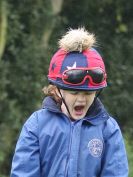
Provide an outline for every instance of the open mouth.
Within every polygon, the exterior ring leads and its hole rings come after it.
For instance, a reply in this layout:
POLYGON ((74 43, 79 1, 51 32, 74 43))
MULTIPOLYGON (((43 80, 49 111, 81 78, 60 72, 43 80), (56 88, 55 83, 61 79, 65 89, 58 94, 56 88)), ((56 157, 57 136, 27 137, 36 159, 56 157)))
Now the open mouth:
POLYGON ((77 115, 79 115, 79 116, 83 114, 84 106, 80 105, 82 106, 78 105, 80 106, 75 106, 74 108, 76 116, 77 115))

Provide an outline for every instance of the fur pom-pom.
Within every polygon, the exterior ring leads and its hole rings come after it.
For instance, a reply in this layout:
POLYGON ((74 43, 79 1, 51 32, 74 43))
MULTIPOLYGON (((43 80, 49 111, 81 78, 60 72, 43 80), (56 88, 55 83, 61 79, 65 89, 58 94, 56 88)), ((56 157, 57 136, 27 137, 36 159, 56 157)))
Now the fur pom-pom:
POLYGON ((87 49, 89 49, 95 45, 96 40, 94 34, 92 34, 85 30, 85 28, 80 28, 76 29, 70 29, 59 41, 59 47, 63 49, 67 52, 77 51, 81 52, 87 49))

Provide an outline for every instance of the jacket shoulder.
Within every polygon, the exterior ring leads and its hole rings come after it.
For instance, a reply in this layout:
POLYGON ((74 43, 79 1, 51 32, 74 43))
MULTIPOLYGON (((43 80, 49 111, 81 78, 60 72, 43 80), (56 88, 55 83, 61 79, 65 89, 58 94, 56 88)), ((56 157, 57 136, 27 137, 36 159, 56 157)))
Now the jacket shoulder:
POLYGON ((105 123, 104 132, 103 132, 105 137, 108 138, 114 134, 119 134, 120 137, 121 135, 122 137, 120 128, 117 122, 114 118, 110 116, 109 118, 105 123))
POLYGON ((119 126, 116 120, 117 119, 112 118, 114 117, 109 116, 109 119, 107 121, 107 126, 111 128, 109 129, 112 129, 117 128, 115 129, 119 128, 119 126))
POLYGON ((47 116, 48 114, 46 109, 40 109, 36 111, 31 114, 30 116, 25 122, 23 126, 24 128, 29 129, 27 130, 33 132, 37 135, 38 130, 39 126, 39 124, 43 124, 43 120, 44 121, 50 116, 47 116))
POLYGON ((44 108, 43 108, 41 109, 40 109, 32 113, 26 121, 25 124, 36 124, 34 123, 38 124, 39 122, 40 121, 47 118, 48 117, 49 117, 50 112, 44 108))

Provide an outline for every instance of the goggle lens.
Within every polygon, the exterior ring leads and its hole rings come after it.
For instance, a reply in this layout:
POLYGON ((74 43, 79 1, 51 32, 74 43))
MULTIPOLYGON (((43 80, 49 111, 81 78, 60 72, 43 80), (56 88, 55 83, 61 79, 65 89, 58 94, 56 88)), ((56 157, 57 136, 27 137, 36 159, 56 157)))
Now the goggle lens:
POLYGON ((89 81, 94 85, 98 85, 102 83, 103 83, 103 82, 106 78, 106 76, 104 72, 101 68, 97 68, 85 69, 79 69, 75 68, 77 69, 66 70, 63 74, 63 75, 62 79, 64 83, 69 84, 76 85, 80 85, 84 83, 87 78, 89 78, 89 81))

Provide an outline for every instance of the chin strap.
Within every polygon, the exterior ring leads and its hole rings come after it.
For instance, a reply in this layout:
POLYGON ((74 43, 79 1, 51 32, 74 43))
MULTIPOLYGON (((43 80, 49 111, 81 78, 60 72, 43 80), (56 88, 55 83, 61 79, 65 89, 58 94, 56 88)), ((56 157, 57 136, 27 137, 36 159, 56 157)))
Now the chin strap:
POLYGON ((58 89, 59 93, 61 97, 62 101, 64 104, 66 108, 71 119, 73 119, 71 115, 67 105, 63 97, 59 88, 58 89))
POLYGON ((95 102, 96 100, 100 95, 103 90, 104 89, 100 89, 97 93, 94 99, 95 102))
POLYGON ((96 98, 100 96, 100 95, 103 90, 104 89, 100 89, 97 94, 96 97, 96 98))

